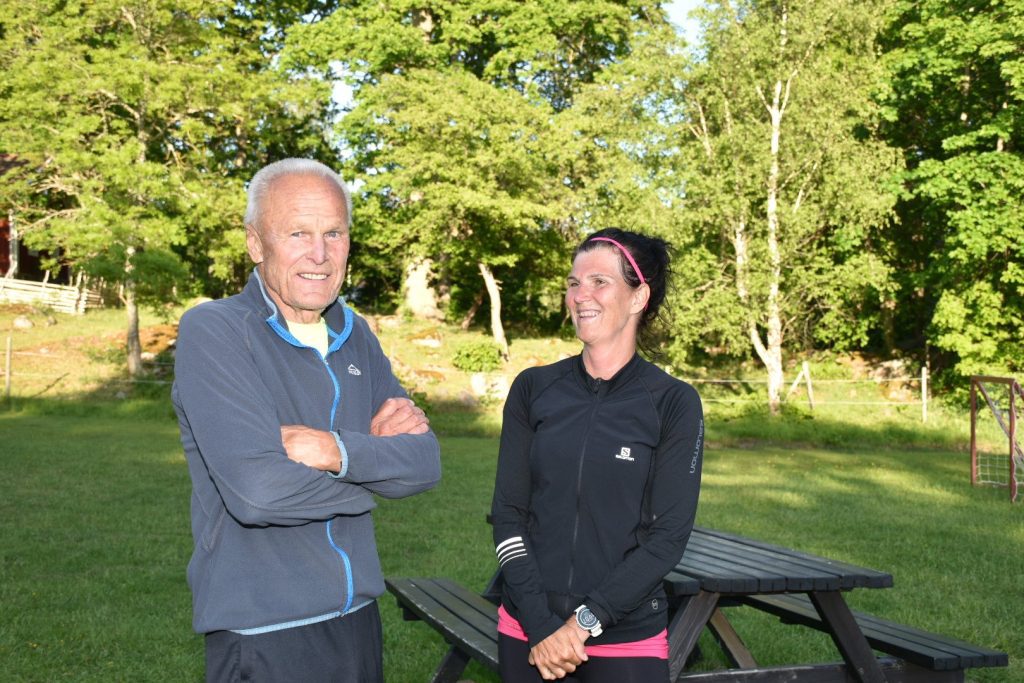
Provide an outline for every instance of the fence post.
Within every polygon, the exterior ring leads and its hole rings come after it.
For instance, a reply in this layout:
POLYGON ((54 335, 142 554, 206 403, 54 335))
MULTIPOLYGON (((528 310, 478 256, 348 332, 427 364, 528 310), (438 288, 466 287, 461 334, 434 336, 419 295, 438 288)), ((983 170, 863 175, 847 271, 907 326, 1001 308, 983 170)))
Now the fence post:
POLYGON ((12 337, 8 334, 6 341, 5 366, 5 399, 9 400, 11 392, 12 350, 12 337))
POLYGON ((804 373, 801 371, 794 380, 789 389, 786 395, 787 399, 796 389, 804 373))
POLYGON ((921 384, 922 406, 922 422, 927 422, 928 410, 927 412, 928 396, 928 370, 927 365, 923 365, 921 371, 921 384))
POLYGON ((803 361, 802 366, 802 370, 807 386, 808 400, 810 408, 813 412, 814 408, 814 401, 812 381, 808 361, 803 361))
POLYGON ((971 485, 976 486, 978 477, 977 474, 978 467, 977 439, 977 386, 976 377, 972 375, 970 387, 970 447, 971 469, 971 485))

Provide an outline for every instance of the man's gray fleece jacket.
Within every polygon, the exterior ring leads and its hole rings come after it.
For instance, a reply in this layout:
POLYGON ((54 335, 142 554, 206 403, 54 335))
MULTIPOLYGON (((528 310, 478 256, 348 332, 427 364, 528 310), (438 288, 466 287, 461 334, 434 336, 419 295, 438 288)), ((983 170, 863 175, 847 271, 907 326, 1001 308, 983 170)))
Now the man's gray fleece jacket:
POLYGON ((439 445, 433 433, 380 437, 370 436, 370 420, 387 397, 406 397, 368 324, 338 300, 323 312, 330 333, 327 357, 293 338, 255 271, 241 294, 204 304, 187 311, 179 324, 173 397, 193 487, 191 502, 194 549, 187 576, 193 595, 193 625, 197 632, 256 629, 293 622, 316 621, 352 611, 376 599, 385 589, 376 547, 371 512, 375 505, 374 494, 396 499, 432 488, 440 479, 439 445), (342 472, 336 477, 289 460, 279 432, 282 425, 302 425, 333 432, 342 447, 342 472))

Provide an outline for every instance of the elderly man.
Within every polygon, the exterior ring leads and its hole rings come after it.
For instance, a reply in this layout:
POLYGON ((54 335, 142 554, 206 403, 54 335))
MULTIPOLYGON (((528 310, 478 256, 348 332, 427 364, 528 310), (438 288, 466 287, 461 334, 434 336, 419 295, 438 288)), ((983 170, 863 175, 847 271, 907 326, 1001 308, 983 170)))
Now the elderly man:
POLYGON ((423 413, 406 397, 369 326, 337 297, 348 265, 351 198, 345 183, 327 167, 311 160, 287 159, 262 168, 250 183, 245 220, 248 252, 257 266, 241 294, 195 307, 183 316, 179 330, 173 398, 193 486, 191 503, 194 550, 188 569, 196 631, 205 634, 207 681, 382 681, 381 628, 376 599, 384 590, 371 515, 375 494, 394 499, 431 489, 440 479, 439 447, 423 413))

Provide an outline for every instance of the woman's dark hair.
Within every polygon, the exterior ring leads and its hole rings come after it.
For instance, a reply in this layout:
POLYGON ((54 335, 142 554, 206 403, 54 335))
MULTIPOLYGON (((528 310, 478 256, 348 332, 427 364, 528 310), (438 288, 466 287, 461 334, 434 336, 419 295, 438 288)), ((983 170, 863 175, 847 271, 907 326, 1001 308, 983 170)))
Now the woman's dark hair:
POLYGON ((618 254, 622 276, 627 284, 634 289, 641 285, 641 277, 617 245, 604 239, 612 239, 628 251, 650 289, 650 297, 646 308, 641 315, 638 327, 638 336, 645 341, 647 332, 651 323, 658 318, 660 308, 665 299, 670 272, 670 244, 665 240, 615 228, 606 228, 589 235, 574 251, 572 255, 573 260, 580 254, 601 247, 609 248, 618 254))

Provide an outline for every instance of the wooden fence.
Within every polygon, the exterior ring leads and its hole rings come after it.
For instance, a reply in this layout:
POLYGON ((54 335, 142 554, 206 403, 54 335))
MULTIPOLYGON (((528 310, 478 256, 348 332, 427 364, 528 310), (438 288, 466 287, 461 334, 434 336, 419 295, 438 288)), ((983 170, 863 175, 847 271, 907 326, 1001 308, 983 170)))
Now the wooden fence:
POLYGON ((50 308, 56 311, 73 314, 82 314, 89 308, 100 307, 104 304, 99 293, 81 286, 73 286, 57 285, 52 283, 21 280, 13 278, 0 278, 0 304, 26 304, 50 308))

